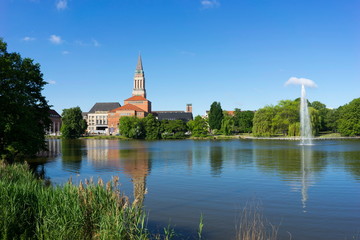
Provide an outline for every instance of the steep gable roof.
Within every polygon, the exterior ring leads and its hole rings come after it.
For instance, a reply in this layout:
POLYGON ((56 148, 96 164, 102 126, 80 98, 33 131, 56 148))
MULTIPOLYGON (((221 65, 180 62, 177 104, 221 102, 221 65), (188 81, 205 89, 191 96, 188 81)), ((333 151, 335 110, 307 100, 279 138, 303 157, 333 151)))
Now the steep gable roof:
POLYGON ((123 106, 112 110, 109 112, 115 112, 123 110, 131 110, 139 112, 145 112, 144 110, 132 104, 127 104, 123 106))
POLYGON ((92 107, 88 113, 95 113, 97 111, 109 111, 113 109, 117 108, 121 106, 120 103, 116 102, 101 102, 99 103, 94 103, 96 104, 92 107))
POLYGON ((133 96, 129 98, 123 101, 149 101, 147 99, 142 96, 133 96))

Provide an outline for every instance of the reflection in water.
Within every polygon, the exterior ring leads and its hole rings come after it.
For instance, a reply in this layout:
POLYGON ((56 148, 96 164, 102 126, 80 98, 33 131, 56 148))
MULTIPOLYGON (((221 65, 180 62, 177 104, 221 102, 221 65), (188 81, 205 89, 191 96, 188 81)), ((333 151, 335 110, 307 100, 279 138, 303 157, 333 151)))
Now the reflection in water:
POLYGON ((301 155, 302 175, 301 182, 302 188, 301 186, 302 199, 303 211, 306 212, 306 203, 308 199, 308 189, 311 183, 312 179, 312 150, 310 146, 301 146, 301 155))
POLYGON ((327 156, 322 152, 317 152, 312 149, 313 146, 303 146, 295 145, 291 142, 286 145, 278 145, 275 143, 267 143, 266 147, 262 147, 261 144, 253 149, 254 153, 253 157, 260 170, 271 173, 275 170, 282 175, 284 181, 289 181, 293 190, 301 192, 301 200, 303 211, 306 212, 306 204, 309 198, 308 191, 309 187, 314 184, 315 178, 315 172, 320 172, 325 166, 327 162, 323 159, 327 156))
POLYGON ((143 203, 146 192, 146 177, 149 172, 151 163, 149 159, 149 152, 146 144, 140 141, 132 141, 124 142, 104 140, 87 140, 87 146, 88 160, 92 163, 94 167, 101 170, 109 168, 113 169, 122 170, 131 178, 133 185, 134 198, 139 204, 143 203))
POLYGON ((223 148, 220 146, 215 146, 210 148, 210 159, 211 171, 213 176, 220 176, 222 171, 223 157, 223 152, 222 154, 223 148))
POLYGON ((63 139, 61 148, 62 150, 62 164, 63 170, 73 172, 78 174, 80 173, 82 158, 82 140, 67 140, 63 139))
POLYGON ((59 139, 48 139, 46 142, 47 147, 47 151, 42 151, 38 153, 36 159, 32 159, 32 160, 28 162, 31 170, 40 178, 42 179, 46 179, 45 164, 52 161, 61 154, 61 140, 59 139))

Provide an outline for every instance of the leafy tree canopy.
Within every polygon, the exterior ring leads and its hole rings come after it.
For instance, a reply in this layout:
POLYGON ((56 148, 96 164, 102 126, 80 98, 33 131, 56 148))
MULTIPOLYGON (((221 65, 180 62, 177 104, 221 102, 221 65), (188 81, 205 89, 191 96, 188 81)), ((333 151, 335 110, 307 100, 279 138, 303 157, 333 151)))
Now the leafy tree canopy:
POLYGON ((250 133, 252 130, 253 125, 254 113, 253 111, 242 111, 239 109, 235 109, 234 116, 234 129, 236 132, 245 133, 250 133))
POLYGON ((62 115, 62 120, 61 133, 63 138, 68 139, 73 139, 78 138, 83 134, 84 134, 87 127, 86 121, 83 119, 82 114, 80 107, 73 107, 75 108, 64 109, 62 115))
POLYGON ((216 129, 220 131, 223 118, 223 110, 222 110, 220 102, 213 102, 211 105, 209 114, 208 115, 209 126, 211 130, 215 130, 216 129))
POLYGON ((1 157, 11 162, 17 157, 28 155, 33 155, 39 151, 46 148, 45 141, 45 130, 50 126, 49 111, 50 109, 46 99, 41 92, 47 83, 43 80, 43 75, 40 70, 40 65, 29 58, 23 58, 17 53, 11 53, 7 52, 7 45, 0 37, 0 132, 0 153, 1 157))
POLYGON ((119 126, 120 134, 126 137, 136 139, 141 139, 145 138, 145 132, 144 123, 141 119, 134 116, 130 117, 126 116, 119 118, 119 126))
POLYGON ((341 134, 345 136, 359 136, 360 134, 360 98, 358 98, 353 100, 349 103, 339 108, 339 112, 338 129, 341 134))
POLYGON ((191 132, 192 136, 197 137, 203 137, 207 136, 209 127, 207 121, 202 117, 198 115, 199 116, 196 116, 194 120, 190 120, 187 124, 188 127, 191 132))

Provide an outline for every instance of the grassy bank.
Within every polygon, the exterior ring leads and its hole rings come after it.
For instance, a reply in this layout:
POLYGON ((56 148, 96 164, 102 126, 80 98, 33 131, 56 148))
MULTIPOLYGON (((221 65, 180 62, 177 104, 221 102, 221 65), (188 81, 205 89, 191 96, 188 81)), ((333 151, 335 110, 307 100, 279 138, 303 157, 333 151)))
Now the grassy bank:
POLYGON ((61 187, 45 186, 43 181, 36 179, 29 170, 27 164, 20 164, 8 165, 0 161, 0 239, 147 239, 152 238, 145 225, 145 215, 141 207, 134 203, 130 203, 127 197, 121 194, 118 189, 118 179, 115 178, 104 186, 101 179, 97 184, 89 182, 76 186, 70 182, 61 187))

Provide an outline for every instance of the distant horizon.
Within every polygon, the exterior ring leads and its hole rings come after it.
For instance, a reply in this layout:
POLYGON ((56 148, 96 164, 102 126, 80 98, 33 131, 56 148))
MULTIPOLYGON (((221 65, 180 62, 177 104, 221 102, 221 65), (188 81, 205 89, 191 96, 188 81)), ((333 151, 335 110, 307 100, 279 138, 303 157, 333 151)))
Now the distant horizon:
POLYGON ((294 3, 286 0, 259 2, 249 0, 239 1, 210 0, 182 1, 171 0, 163 2, 151 1, 115 1, 89 2, 62 0, 49 1, 35 0, 5 0, 0 3, 0 36, 8 45, 8 52, 19 52, 23 58, 28 57, 40 64, 45 81, 49 82, 42 93, 60 115, 63 109, 79 106, 85 113, 97 102, 118 102, 122 105, 124 100, 131 96, 135 69, 139 52, 141 52, 146 80, 147 99, 151 100, 153 111, 185 111, 186 104, 192 103, 194 116, 204 115, 214 101, 220 102, 223 109, 231 111, 236 108, 255 111, 267 105, 275 105, 281 100, 300 98, 301 89, 297 86, 284 86, 288 80, 311 79, 318 88, 307 88, 307 97, 310 102, 320 101, 330 108, 337 108, 360 96, 360 17, 358 13, 360 2, 356 0, 343 1, 307 0, 294 3))

